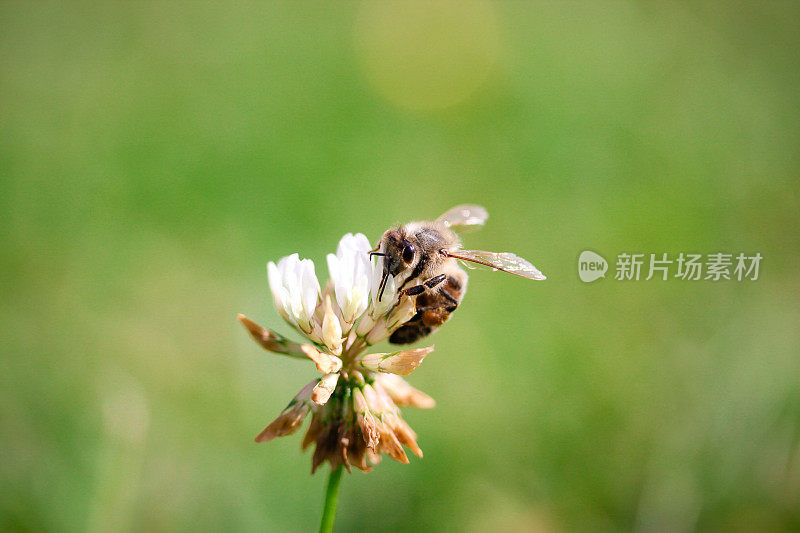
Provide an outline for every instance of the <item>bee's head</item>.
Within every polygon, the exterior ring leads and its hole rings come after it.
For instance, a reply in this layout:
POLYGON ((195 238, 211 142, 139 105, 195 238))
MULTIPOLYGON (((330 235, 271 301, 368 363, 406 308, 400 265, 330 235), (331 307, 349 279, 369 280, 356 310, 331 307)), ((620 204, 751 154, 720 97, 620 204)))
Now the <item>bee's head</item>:
POLYGON ((376 254, 382 254, 384 270, 379 291, 379 300, 382 295, 385 285, 389 275, 396 277, 406 273, 411 273, 420 261, 420 251, 417 243, 411 241, 417 241, 407 232, 405 227, 397 227, 389 230, 385 232, 380 241, 377 248, 376 254))

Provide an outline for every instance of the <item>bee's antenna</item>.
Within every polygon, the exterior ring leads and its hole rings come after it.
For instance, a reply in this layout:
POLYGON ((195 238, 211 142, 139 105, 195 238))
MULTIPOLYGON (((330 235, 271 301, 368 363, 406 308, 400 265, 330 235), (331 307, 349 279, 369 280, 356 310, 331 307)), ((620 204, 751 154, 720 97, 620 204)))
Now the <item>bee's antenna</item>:
POLYGON ((388 279, 389 273, 388 269, 386 269, 382 277, 379 287, 378 301, 381 301, 384 290, 388 279))
POLYGON ((385 256, 386 254, 382 252, 372 251, 368 252, 368 253, 370 257, 374 255, 379 256, 385 256))

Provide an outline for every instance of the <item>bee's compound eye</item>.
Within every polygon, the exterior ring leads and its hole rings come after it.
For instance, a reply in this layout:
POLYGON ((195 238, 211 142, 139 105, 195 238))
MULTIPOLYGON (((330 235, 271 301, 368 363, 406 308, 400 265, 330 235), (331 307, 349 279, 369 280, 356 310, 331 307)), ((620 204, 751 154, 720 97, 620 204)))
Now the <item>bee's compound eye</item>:
POLYGON ((413 260, 415 252, 415 247, 409 243, 404 246, 402 253, 402 258, 405 263, 411 263, 413 260))

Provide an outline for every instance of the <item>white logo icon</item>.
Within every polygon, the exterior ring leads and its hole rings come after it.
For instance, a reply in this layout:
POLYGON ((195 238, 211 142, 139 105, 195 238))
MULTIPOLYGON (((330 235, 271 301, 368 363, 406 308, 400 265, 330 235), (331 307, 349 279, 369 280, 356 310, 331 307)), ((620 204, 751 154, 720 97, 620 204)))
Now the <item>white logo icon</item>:
POLYGON ((594 252, 586 250, 580 254, 578 262, 578 273, 582 282, 592 282, 604 276, 608 268, 608 262, 601 256, 594 252))

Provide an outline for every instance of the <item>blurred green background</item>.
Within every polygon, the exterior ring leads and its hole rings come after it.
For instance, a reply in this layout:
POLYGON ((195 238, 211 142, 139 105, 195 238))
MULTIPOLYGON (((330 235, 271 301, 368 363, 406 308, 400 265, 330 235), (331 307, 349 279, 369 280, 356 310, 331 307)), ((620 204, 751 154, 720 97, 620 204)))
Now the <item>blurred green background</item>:
POLYGON ((800 216, 798 186, 800 163, 800 8, 793 2, 763 4, 622 2, 544 3, 249 3, 220 5, 154 1, 97 3, 0 3, 0 317, 3 321, 0 366, 0 529, 8 531, 310 531, 317 527, 327 469, 311 477, 310 455, 299 452, 300 434, 259 446, 252 438, 316 372, 312 365, 271 356, 254 345, 234 318, 240 312, 289 335, 271 304, 264 263, 296 251, 315 260, 320 278, 326 278, 325 258, 345 232, 363 232, 374 242, 390 224, 433 217, 459 202, 482 203, 493 214, 485 230, 465 236, 466 247, 516 251, 550 276, 538 283, 484 271, 472 272, 469 294, 451 322, 433 337, 437 348, 409 381, 438 399, 434 411, 404 410, 426 455, 406 466, 385 459, 371 474, 355 473, 344 478, 337 526, 340 531, 775 531, 800 529, 800 216), (759 252, 764 256, 758 281, 578 281, 576 259, 587 248, 613 262, 618 253, 759 252))

